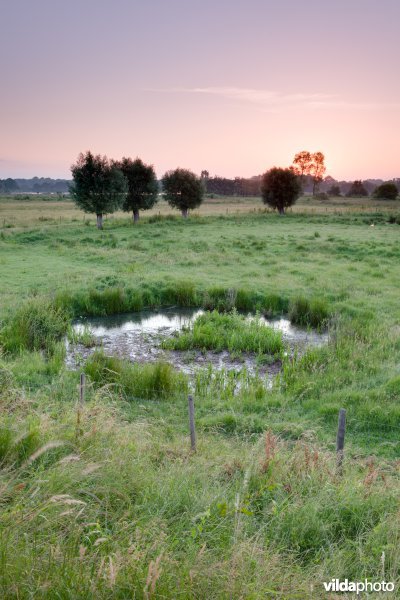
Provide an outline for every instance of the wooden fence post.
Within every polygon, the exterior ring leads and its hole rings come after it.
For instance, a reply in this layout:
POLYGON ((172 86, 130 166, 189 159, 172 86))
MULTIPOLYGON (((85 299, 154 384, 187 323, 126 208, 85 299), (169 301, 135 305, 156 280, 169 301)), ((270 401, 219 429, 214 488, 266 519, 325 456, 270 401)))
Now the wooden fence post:
POLYGON ((343 470, 344 448, 345 433, 346 419, 346 410, 342 408, 339 412, 338 422, 338 426, 336 442, 337 464, 337 470, 341 475, 343 470))
POLYGON ((188 399, 189 419, 190 433, 191 445, 191 449, 194 453, 196 450, 196 433, 195 429, 194 408, 194 403, 193 396, 189 394, 188 399))
POLYGON ((84 402, 85 384, 85 374, 83 373, 81 373, 80 378, 80 406, 82 409, 84 402))
POLYGON ((83 408, 84 404, 85 384, 85 374, 81 373, 80 377, 79 394, 79 400, 77 410, 76 436, 78 437, 82 434, 81 427, 81 415, 83 408))

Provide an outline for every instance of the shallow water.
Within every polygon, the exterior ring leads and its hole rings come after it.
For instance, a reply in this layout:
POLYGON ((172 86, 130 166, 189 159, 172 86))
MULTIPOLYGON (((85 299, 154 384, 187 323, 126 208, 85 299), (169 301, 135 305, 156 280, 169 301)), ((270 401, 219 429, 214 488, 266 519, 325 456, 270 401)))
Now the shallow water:
MULTIPOLYGON (((245 354, 239 359, 233 359, 228 352, 210 352, 190 351, 184 352, 162 350, 161 345, 162 340, 172 336, 184 327, 189 327, 204 310, 181 309, 165 309, 154 311, 147 311, 87 319, 74 323, 73 327, 77 333, 89 329, 96 341, 96 346, 101 346, 106 354, 127 358, 133 362, 148 362, 160 360, 166 360, 185 373, 192 374, 198 369, 210 365, 219 370, 225 369, 238 371, 245 367, 251 373, 259 372, 261 374, 272 376, 279 372, 281 367, 280 360, 268 365, 258 366, 255 354, 245 354)), ((307 347, 324 345, 328 340, 328 334, 305 330, 292 325, 287 318, 270 319, 259 317, 265 324, 281 331, 283 338, 287 345, 287 353, 303 352, 307 347)), ((67 367, 77 368, 96 348, 85 348, 82 344, 67 344, 67 367)), ((253 319, 256 315, 248 315, 247 319, 253 319)))

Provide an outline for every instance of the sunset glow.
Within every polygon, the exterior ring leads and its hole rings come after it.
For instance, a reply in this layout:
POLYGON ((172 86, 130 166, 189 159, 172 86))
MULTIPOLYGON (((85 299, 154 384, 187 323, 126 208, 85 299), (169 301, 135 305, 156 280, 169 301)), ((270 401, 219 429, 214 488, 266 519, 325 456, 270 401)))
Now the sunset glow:
POLYGON ((396 0, 341 0, 330 2, 284 0, 278 3, 255 0, 231 2, 152 0, 145 3, 134 0, 67 2, 17 0, 2 4, 1 69, 0 177, 29 177, 33 176, 70 177, 70 166, 80 152, 88 149, 117 159, 129 155, 153 164, 160 177, 166 170, 178 166, 230 177, 255 175, 274 165, 288 166, 298 150, 324 151, 328 174, 338 179, 399 177, 400 81, 398 76, 400 3, 396 0))

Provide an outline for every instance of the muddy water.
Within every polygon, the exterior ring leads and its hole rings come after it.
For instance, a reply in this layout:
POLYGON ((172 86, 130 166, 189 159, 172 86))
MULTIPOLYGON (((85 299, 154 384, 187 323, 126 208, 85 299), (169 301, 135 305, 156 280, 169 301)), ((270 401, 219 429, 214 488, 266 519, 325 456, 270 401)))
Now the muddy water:
MULTIPOLYGON (((155 311, 148 311, 82 320, 74 324, 75 332, 90 331, 95 340, 96 346, 88 349, 81 344, 67 344, 67 366, 73 369, 78 368, 95 349, 100 346, 106 354, 127 358, 133 362, 148 362, 160 360, 166 360, 187 374, 192 374, 198 369, 212 364, 213 368, 239 371, 244 367, 251 373, 257 372, 271 377, 279 371, 281 366, 280 360, 268 365, 259 365, 254 354, 243 355, 240 359, 232 358, 228 352, 217 353, 213 352, 188 351, 184 352, 162 350, 161 343, 163 339, 170 337, 185 327, 189 327, 203 311, 190 309, 166 309, 155 311)), ((303 352, 307 347, 324 345, 328 339, 328 334, 305 330, 294 326, 285 318, 270 320, 260 317, 264 323, 282 332, 283 339, 286 343, 288 353, 303 352)), ((247 315, 248 320, 256 317, 247 315)))

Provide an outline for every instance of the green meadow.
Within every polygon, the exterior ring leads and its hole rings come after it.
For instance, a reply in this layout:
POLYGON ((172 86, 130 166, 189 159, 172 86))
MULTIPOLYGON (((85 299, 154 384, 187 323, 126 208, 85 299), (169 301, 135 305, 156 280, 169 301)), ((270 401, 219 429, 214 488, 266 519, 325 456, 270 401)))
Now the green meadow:
POLYGON ((126 214, 106 219, 104 231, 96 230, 93 217, 86 218, 67 201, 0 200, 0 597, 6 599, 175 598, 190 599, 327 598, 322 582, 336 578, 383 580, 399 583, 400 333, 400 204, 368 200, 314 201, 303 199, 284 218, 266 210, 254 199, 209 200, 185 221, 163 205, 134 225, 126 214), (205 308, 206 312, 193 329, 166 343, 179 350, 210 349, 279 357, 283 366, 270 388, 260 374, 215 372, 211 367, 198 371, 193 380, 166 364, 140 365, 96 351, 83 367, 87 380, 83 407, 78 404, 80 372, 65 368, 65 341, 74 318, 172 306, 205 308), (272 330, 244 324, 241 311, 276 317, 284 315, 300 326, 329 332, 329 343, 294 356, 284 355, 281 340, 272 330), (342 476, 336 469, 335 441, 339 408, 347 409, 344 468, 342 476), (190 452, 187 407, 187 393, 195 395, 197 452, 190 452))

